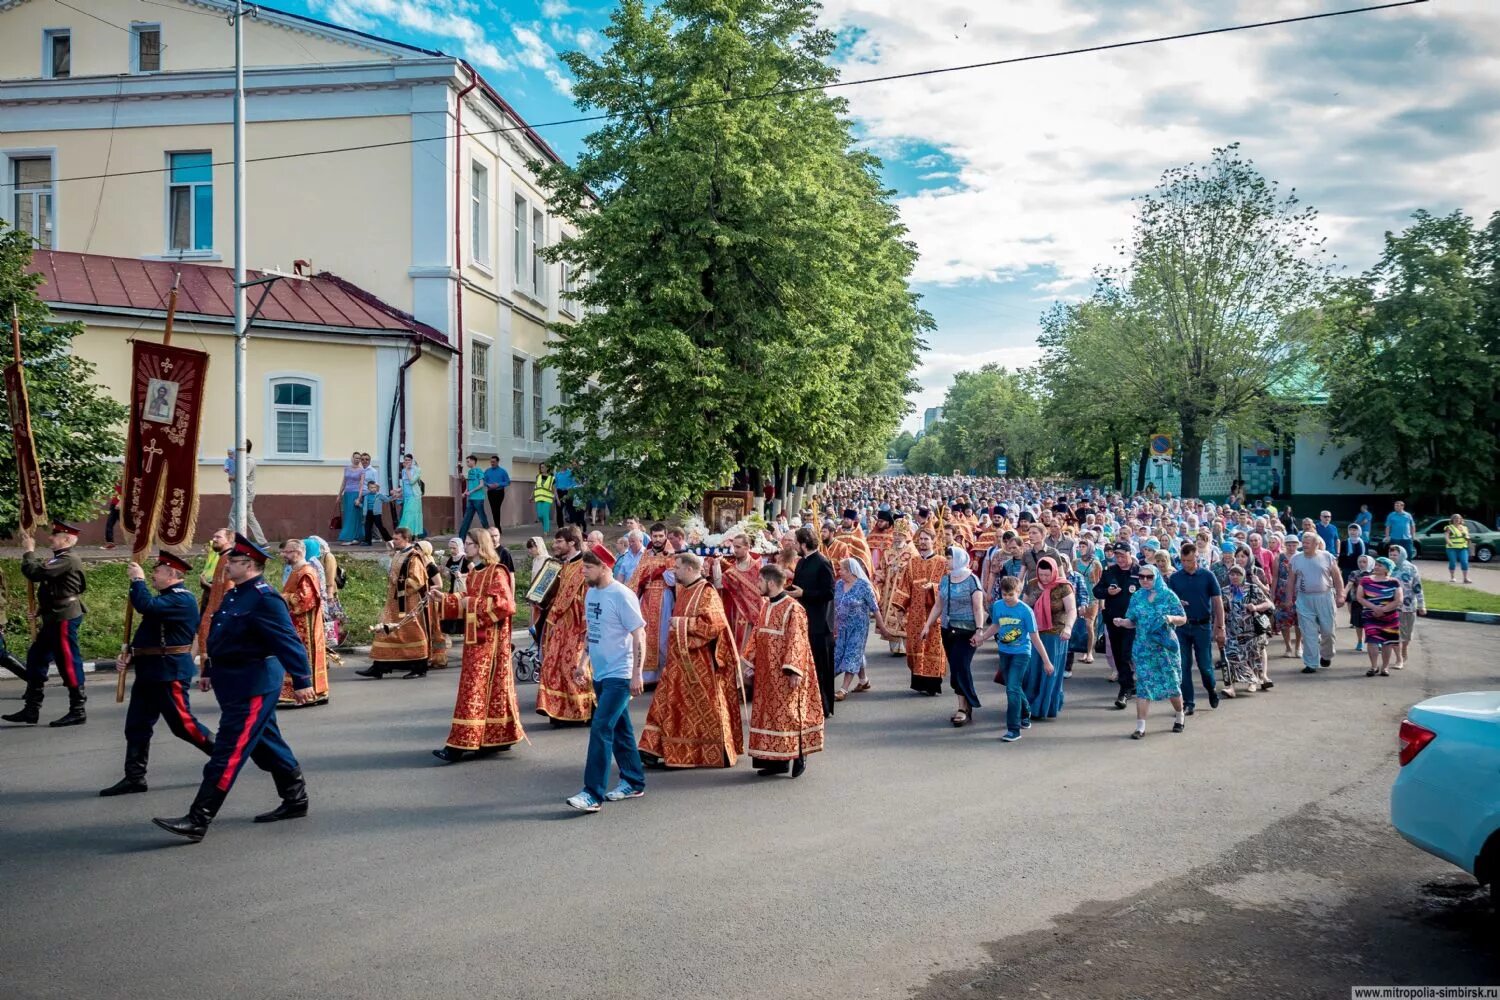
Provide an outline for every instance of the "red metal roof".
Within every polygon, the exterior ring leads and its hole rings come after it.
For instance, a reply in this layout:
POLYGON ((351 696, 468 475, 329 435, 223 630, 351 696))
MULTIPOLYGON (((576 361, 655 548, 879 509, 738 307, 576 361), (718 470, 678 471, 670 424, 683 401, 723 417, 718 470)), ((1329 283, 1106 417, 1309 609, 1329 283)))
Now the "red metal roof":
MULTIPOLYGON (((199 263, 141 259, 41 250, 35 252, 28 270, 44 277, 37 294, 51 306, 85 306, 155 311, 164 314, 174 274, 180 273, 178 313, 233 319, 233 270, 199 263)), ((441 332, 331 273, 324 272, 309 278, 287 278, 271 284, 256 323, 286 323, 361 331, 407 333, 444 346, 449 342, 441 332)), ((265 286, 248 289, 252 311, 265 286)), ((247 282, 267 276, 264 272, 247 271, 247 282)))

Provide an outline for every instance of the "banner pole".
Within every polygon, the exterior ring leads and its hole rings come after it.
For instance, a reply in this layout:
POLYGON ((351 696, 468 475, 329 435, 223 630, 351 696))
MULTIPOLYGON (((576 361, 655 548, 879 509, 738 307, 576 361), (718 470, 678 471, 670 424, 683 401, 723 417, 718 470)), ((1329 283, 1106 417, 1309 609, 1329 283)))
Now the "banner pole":
MULTIPOLYGON (((23 372, 21 334, 19 319, 18 305, 13 302, 11 322, 11 334, 13 357, 19 373, 23 372)), ((28 579, 27 584, 27 598, 29 637, 34 642, 36 634, 36 584, 28 579)), ((23 525, 20 532, 28 537, 34 537, 34 524, 29 528, 23 525)), ((23 497, 21 508, 23 514, 27 503, 25 497, 26 483, 22 482, 23 497)))

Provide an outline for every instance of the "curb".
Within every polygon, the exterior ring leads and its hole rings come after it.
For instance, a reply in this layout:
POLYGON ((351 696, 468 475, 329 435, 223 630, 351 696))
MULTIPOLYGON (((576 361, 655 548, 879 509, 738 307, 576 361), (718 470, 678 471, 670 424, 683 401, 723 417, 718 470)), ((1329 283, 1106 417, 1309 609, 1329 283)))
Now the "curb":
POLYGON ((1491 613, 1436 610, 1428 609, 1426 617, 1432 619, 1494 625, 1500 625, 1500 614, 1491 613))

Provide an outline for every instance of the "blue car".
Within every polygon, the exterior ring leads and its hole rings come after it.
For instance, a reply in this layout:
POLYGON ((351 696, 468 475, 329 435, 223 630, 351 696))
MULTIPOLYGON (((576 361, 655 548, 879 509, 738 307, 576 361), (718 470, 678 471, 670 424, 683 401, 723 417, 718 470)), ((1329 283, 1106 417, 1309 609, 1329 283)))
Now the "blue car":
POLYGON ((1411 708, 1399 730, 1399 771, 1391 792, 1391 819, 1397 831, 1412 844, 1465 870, 1489 888, 1492 901, 1500 903, 1500 691, 1450 694, 1429 699, 1411 708))

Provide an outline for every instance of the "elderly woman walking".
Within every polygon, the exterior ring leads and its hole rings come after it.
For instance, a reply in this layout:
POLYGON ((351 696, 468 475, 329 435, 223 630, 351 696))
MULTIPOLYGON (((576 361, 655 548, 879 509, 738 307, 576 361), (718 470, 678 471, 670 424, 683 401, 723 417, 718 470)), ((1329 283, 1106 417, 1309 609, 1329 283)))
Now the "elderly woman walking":
POLYGON ((1381 557, 1376 559, 1374 567, 1370 574, 1361 579, 1356 598, 1364 609, 1362 620, 1365 641, 1371 666, 1365 676, 1390 676, 1392 656, 1401 643, 1399 612, 1403 602, 1402 583, 1392 575, 1395 565, 1391 558, 1381 557))
POLYGON ((1250 692, 1256 692, 1265 680, 1263 657, 1270 628, 1268 613, 1275 608, 1262 582, 1254 577, 1259 570, 1237 561, 1229 567, 1227 573, 1228 584, 1224 593, 1226 600, 1226 633, 1225 660, 1227 668, 1223 681, 1224 696, 1236 697, 1236 684, 1246 684, 1250 692))
POLYGON ((834 668, 836 675, 842 675, 842 686, 834 695, 836 701, 843 701, 849 694, 854 681, 858 678, 859 686, 852 688, 856 693, 871 690, 871 685, 867 677, 865 652, 871 616, 878 612, 877 598, 860 560, 850 557, 840 561, 834 594, 836 629, 835 659, 834 668))
POLYGON ((940 625, 943 646, 949 670, 950 685, 958 700, 957 708, 950 720, 955 727, 961 727, 971 721, 974 709, 981 706, 972 678, 973 638, 982 624, 982 594, 978 580, 969 569, 970 557, 961 544, 949 547, 950 572, 939 579, 935 603, 921 633, 925 637, 936 622, 940 625))
POLYGON ((1114 620, 1116 626, 1135 630, 1136 635, 1132 650, 1135 670, 1137 721, 1131 739, 1144 739, 1146 732, 1146 721, 1151 701, 1169 700, 1175 713, 1172 731, 1179 734, 1185 730, 1185 714, 1181 691, 1182 669, 1176 628, 1186 623, 1187 617, 1180 601, 1154 566, 1144 565, 1140 572, 1141 589, 1132 596, 1125 617, 1114 620))

